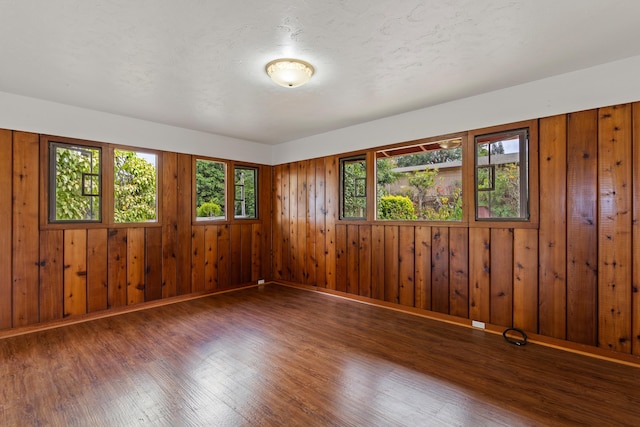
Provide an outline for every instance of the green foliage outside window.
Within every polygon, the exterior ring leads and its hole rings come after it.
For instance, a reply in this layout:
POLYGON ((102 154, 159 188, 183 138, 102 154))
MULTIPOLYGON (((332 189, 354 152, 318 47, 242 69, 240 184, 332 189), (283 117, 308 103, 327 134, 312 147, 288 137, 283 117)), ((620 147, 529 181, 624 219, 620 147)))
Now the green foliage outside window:
POLYGON ((225 199, 226 189, 225 170, 226 168, 224 162, 213 161, 202 159, 196 159, 196 214, 197 218, 205 218, 210 219, 215 218, 220 219, 224 219, 225 213, 225 199))
POLYGON ((425 208, 425 204, 427 197, 435 182, 438 175, 438 168, 426 169, 423 171, 418 171, 409 176, 408 177, 408 183, 414 190, 413 195, 417 202, 417 208, 418 212, 422 212, 425 208))
POLYGON ((445 163, 462 159, 462 147, 457 148, 436 150, 397 157, 397 166, 400 167, 435 164, 445 163))
POLYGON ((100 215, 100 160, 101 152, 99 148, 52 144, 51 146, 52 154, 55 158, 55 211, 50 216, 53 221, 100 221, 100 215))
POLYGON ((223 214, 222 209, 218 204, 211 202, 206 202, 201 205, 197 207, 197 218, 212 218, 219 217, 223 214))
MULTIPOLYGON (((477 203, 479 207, 485 207, 490 210, 492 217, 503 218, 516 218, 520 216, 520 167, 515 163, 507 163, 495 168, 495 182, 493 191, 479 191, 477 203)), ((490 185, 490 174, 488 169, 478 169, 478 188, 485 188, 490 185)))
POLYGON ((417 218, 415 214, 413 203, 409 197, 403 196, 386 195, 380 198, 378 206, 378 215, 379 219, 394 220, 413 220, 417 218))
POLYGON ((501 133, 476 137, 476 218, 481 219, 524 219, 528 217, 527 163, 526 158, 528 147, 528 134, 527 129, 520 129, 501 133))
MULTIPOLYGON (((55 172, 52 185, 55 196, 55 210, 51 204, 50 220, 55 221, 100 221, 101 201, 101 149, 97 147, 55 143, 50 143, 50 154, 53 160, 52 166, 55 172)), ((155 155, 114 149, 114 184, 113 189, 114 211, 114 222, 143 222, 157 219, 157 188, 155 155)))
POLYGON ((234 218, 246 218, 248 219, 257 218, 257 199, 256 195, 257 183, 257 169, 249 167, 234 167, 234 218))
POLYGON ((114 154, 114 223, 127 223, 151 221, 157 219, 157 191, 156 166, 135 152, 115 149, 114 154))
POLYGON ((435 207, 428 206, 422 213, 422 216, 429 220, 437 221, 440 220, 461 220, 463 212, 462 203, 462 190, 461 185, 458 181, 450 194, 443 194, 443 190, 438 187, 436 190, 438 194, 432 202, 435 207))
MULTIPOLYGON (((391 157, 381 157, 377 159, 377 199, 378 203, 377 218, 385 220, 411 220, 458 221, 462 219, 462 198, 461 173, 462 147, 445 149, 433 148, 434 143, 416 146, 416 152, 412 153, 393 156, 393 149, 384 152, 391 157), (411 217, 401 210, 389 211, 382 200, 385 196, 403 196, 412 202, 413 208, 411 217)), ((401 147, 402 151, 406 153, 406 147, 401 147)))
POLYGON ((361 219, 366 217, 366 205, 367 201, 366 192, 366 163, 364 158, 357 158, 353 159, 342 159, 341 164, 342 190, 342 207, 341 218, 354 219, 361 219))

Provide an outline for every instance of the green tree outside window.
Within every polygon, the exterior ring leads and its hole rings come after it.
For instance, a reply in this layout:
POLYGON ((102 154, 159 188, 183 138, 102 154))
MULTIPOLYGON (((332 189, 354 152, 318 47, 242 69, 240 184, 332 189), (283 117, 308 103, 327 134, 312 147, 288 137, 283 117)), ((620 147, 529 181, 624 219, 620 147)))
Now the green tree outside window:
POLYGON ((157 219, 157 187, 155 159, 155 155, 138 153, 133 151, 114 149, 114 223, 130 223, 152 221, 157 219))

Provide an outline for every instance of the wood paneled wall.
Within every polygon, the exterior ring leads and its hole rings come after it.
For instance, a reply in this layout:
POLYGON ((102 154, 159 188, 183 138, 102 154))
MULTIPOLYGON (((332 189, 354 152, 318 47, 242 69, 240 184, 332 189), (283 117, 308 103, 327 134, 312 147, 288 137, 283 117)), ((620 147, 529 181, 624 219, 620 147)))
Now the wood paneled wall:
POLYGON ((60 228, 40 228, 38 210, 47 208, 39 205, 40 180, 39 135, 0 129, 0 205, 0 250, 4 254, 0 259, 0 329, 20 327, 186 294, 230 288, 253 283, 260 279, 271 280, 271 167, 260 166, 259 221, 232 221, 216 224, 191 224, 191 194, 193 186, 190 155, 162 151, 162 199, 159 203, 161 223, 143 226, 110 228, 76 225, 60 228))
POLYGON ((640 356, 640 102, 539 119, 539 216, 539 227, 519 227, 444 225, 432 222, 400 223, 339 221, 339 155, 260 168, 260 221, 191 224, 192 160, 190 155, 162 152, 162 224, 144 227, 39 229, 39 135, 0 129, 0 187, 9 190, 0 192, 0 250, 9 256, 0 257, 0 329, 24 326, 181 295, 240 286, 262 278, 311 285, 502 326, 513 326, 552 337, 640 356))
POLYGON ((640 355, 640 133, 640 103, 635 103, 539 119, 539 195, 539 227, 444 226, 437 223, 400 223, 342 221, 338 219, 338 155, 274 166, 273 266, 275 279, 326 288, 506 327, 513 326, 554 338, 640 355))

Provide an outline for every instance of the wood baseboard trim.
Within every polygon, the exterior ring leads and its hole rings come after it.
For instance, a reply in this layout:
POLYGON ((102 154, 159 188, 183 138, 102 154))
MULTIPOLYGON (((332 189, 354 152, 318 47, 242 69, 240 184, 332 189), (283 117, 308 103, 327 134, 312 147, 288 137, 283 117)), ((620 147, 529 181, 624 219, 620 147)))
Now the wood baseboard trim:
MULTIPOLYGON (((377 306, 447 323, 474 329, 471 320, 445 314, 404 306, 398 304, 347 293, 340 291, 308 285, 284 281, 272 281, 271 283, 330 295, 366 304, 377 306)), ((603 360, 640 368, 640 357, 628 354, 619 353, 609 350, 545 336, 533 333, 527 331, 528 342, 603 360)), ((506 327, 485 323, 485 332, 501 335, 506 327)))
POLYGON ((204 291, 141 303, 131 306, 120 307, 66 318, 43 323, 3 330, 0 330, 0 340, 12 337, 71 325, 119 315, 163 306, 215 295, 261 286, 256 284, 252 284, 243 286, 220 290, 204 291))

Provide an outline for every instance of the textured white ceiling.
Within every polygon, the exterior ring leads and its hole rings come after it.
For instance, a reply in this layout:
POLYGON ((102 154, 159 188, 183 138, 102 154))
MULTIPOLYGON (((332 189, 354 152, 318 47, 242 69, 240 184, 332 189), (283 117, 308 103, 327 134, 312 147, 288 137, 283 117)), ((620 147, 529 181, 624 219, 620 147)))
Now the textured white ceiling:
POLYGON ((269 144, 277 144, 363 122, 519 84, 640 54, 640 0, 407 0, 383 1, 361 0, 245 0, 239 1, 183 0, 0 0, 0 91, 269 144), (277 57, 297 57, 313 64, 317 72, 307 85, 293 90, 277 86, 266 77, 264 64, 277 57))

